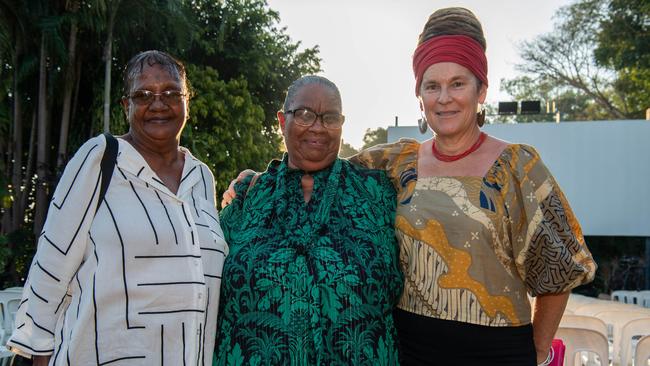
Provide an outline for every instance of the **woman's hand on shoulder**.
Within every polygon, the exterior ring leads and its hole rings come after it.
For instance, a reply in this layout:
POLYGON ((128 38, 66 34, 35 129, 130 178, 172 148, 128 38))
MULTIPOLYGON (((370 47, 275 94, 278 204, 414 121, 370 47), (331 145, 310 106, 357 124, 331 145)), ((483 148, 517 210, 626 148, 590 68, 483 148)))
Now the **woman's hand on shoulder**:
POLYGON ((251 175, 259 174, 251 169, 246 169, 238 174, 237 178, 231 181, 227 190, 223 193, 222 198, 221 205, 222 209, 229 205, 236 196, 235 184, 239 183, 247 177, 251 175))

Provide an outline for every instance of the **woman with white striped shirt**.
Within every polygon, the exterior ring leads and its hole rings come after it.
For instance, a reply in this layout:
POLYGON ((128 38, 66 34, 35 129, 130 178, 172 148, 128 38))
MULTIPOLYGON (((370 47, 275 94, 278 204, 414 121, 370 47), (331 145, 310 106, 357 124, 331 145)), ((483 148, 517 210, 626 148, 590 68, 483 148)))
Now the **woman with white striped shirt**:
POLYGON ((158 51, 146 51, 132 57, 125 70, 125 96, 122 101, 130 126, 129 132, 118 138, 118 156, 103 202, 98 202, 101 178, 100 162, 106 150, 107 140, 103 136, 95 137, 84 144, 68 164, 55 192, 26 285, 16 320, 16 328, 7 345, 15 352, 34 359, 34 365, 188 365, 211 364, 215 335, 222 267, 228 248, 223 238, 215 205, 214 179, 207 166, 192 156, 188 150, 178 144, 188 116, 189 93, 184 66, 168 54, 158 51))

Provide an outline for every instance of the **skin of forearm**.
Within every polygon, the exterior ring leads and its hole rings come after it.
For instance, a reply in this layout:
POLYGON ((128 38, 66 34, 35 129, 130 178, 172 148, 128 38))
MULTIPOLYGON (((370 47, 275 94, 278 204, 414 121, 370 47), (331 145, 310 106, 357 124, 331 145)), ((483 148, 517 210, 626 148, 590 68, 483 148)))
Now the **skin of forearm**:
POLYGON ((32 365, 35 366, 47 366, 49 362, 51 356, 33 356, 32 361, 33 362, 32 365))
POLYGON ((564 292, 566 293, 542 295, 536 297, 534 302, 533 313, 533 327, 534 341, 537 353, 537 360, 538 364, 544 361, 548 354, 551 344, 560 322, 569 298, 570 292, 564 292))

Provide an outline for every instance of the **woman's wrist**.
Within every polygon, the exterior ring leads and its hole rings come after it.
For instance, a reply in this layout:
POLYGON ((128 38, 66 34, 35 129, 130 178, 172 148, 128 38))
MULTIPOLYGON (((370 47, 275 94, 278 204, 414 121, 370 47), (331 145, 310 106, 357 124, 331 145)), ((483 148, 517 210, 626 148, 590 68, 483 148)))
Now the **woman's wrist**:
POLYGON ((554 353, 552 348, 549 348, 547 352, 547 355, 544 361, 540 362, 538 362, 538 366, 545 366, 549 365, 552 361, 554 356, 554 353))

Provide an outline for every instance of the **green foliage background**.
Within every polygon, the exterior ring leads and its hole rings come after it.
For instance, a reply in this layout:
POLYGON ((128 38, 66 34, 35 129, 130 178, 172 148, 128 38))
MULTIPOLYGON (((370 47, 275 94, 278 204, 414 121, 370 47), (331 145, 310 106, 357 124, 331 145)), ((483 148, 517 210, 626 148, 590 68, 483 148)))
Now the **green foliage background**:
MULTIPOLYGON (((559 9, 554 16, 554 30, 520 44, 520 54, 522 61, 515 66, 520 72, 520 76, 507 80, 502 80, 501 88, 517 100, 541 100, 543 111, 547 102, 555 104, 561 115, 561 120, 643 119, 650 104, 650 17, 650 2, 646 0, 577 0, 559 9)), ((516 122, 551 121, 555 119, 554 112, 546 115, 516 116, 516 122)), ((501 116, 489 119, 490 122, 514 122, 514 117, 501 116)), ((496 108, 492 106, 488 112, 494 112, 496 108)))
POLYGON ((102 132, 107 44, 112 46, 110 57, 110 131, 116 135, 126 133, 128 126, 119 103, 122 95, 122 70, 127 60, 140 51, 158 49, 176 56, 186 65, 193 95, 190 104, 190 117, 180 144, 189 148, 196 157, 207 163, 214 172, 219 196, 236 174, 245 168, 263 170, 269 160, 281 156, 281 143, 275 115, 280 108, 288 85, 301 75, 321 71, 317 46, 305 47, 290 38, 279 24, 280 16, 263 0, 0 0, 0 148, 3 153, 0 166, 0 286, 20 285, 33 255, 35 238, 38 233, 38 206, 47 205, 65 163, 83 142, 102 132), (71 94, 69 128, 64 129, 65 92, 71 94), (44 105, 39 109, 39 83, 44 83, 44 105), (47 122, 45 129, 36 126, 42 115, 47 122), (38 136, 46 136, 46 145, 37 145, 38 136), (38 160, 37 154, 44 150, 44 160, 38 160), (67 142, 59 142, 62 134, 66 134, 67 142))

